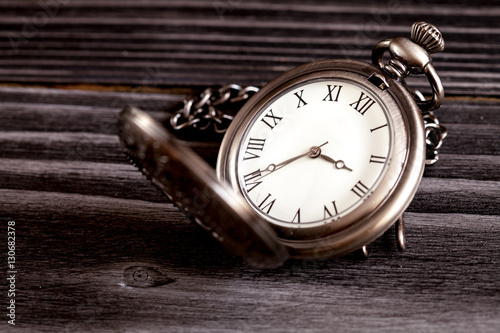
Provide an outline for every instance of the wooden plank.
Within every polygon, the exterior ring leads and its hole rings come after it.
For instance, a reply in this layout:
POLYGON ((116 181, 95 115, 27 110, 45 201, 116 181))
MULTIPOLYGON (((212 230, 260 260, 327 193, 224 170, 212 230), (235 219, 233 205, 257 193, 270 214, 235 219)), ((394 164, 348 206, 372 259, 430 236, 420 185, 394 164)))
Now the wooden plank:
POLYGON ((490 255, 499 251, 500 220, 496 217, 464 214, 407 214, 410 243, 408 251, 401 253, 393 252, 395 247, 390 234, 374 244, 371 259, 363 261, 350 257, 326 261, 292 261, 280 269, 266 272, 249 268, 227 254, 195 226, 191 225, 170 207, 161 204, 94 196, 68 195, 46 192, 0 190, 0 212, 5 220, 5 207, 15 203, 10 213, 17 218, 18 234, 23 236, 20 263, 30 260, 39 263, 27 274, 23 274, 19 313, 25 329, 48 330, 60 327, 92 331, 113 330, 166 329, 180 331, 230 331, 237 330, 298 332, 305 330, 323 331, 332 327, 349 332, 377 329, 390 332, 417 329, 433 331, 458 331, 475 330, 487 332, 498 323, 498 280, 490 278, 496 275, 500 263, 498 256, 490 255), (123 271, 134 266, 154 268, 175 281, 153 288, 139 288, 126 286, 123 271), (50 216, 50 223, 27 223, 43 216, 50 216), (69 246, 74 250, 70 253, 64 250, 69 246), (37 306, 39 300, 43 300, 44 306, 37 306))
MULTIPOLYGON (((0 159, 0 182, 3 188, 88 194, 98 193, 104 196, 135 199, 157 202, 168 202, 134 167, 125 161, 121 164, 111 163, 59 160, 0 159)), ((448 163, 439 163, 426 169, 426 174, 410 210, 423 212, 436 211, 459 212, 481 214, 495 214, 499 212, 500 196, 500 177, 497 171, 500 160, 500 156, 449 156, 445 155, 443 159, 448 163), (451 205, 455 201, 463 201, 463 197, 470 198, 461 205, 451 205)))
POLYGON ((424 173, 424 177, 447 178, 455 178, 481 180, 491 180, 496 181, 500 180, 500 174, 498 171, 498 167, 500 164, 500 156, 482 155, 467 155, 445 154, 440 154, 439 163, 426 167, 424 173))
MULTIPOLYGON (((68 125, 67 131, 87 132, 91 133, 114 134, 117 114, 125 105, 130 104, 143 109, 159 120, 167 118, 170 110, 179 108, 183 99, 196 91, 190 90, 173 94, 167 90, 163 93, 148 93, 140 89, 135 90, 131 88, 125 92, 117 92, 50 89, 32 89, 9 87, 0 87, 2 112, 1 117, 0 129, 8 131, 59 131, 62 123, 68 125), (75 117, 78 121, 68 122, 75 117), (52 125, 47 129, 47 122, 52 125)), ((445 100, 444 106, 434 112, 444 126, 467 125, 490 126, 494 129, 500 122, 500 115, 498 111, 498 105, 499 99, 450 98, 445 100)))
MULTIPOLYGON (((51 133, 22 131, 24 132, 0 132, 0 144, 2 147, 0 154, 0 158, 22 158, 28 156, 33 159, 46 159, 69 160, 114 163, 123 163, 127 161, 117 135, 112 135, 96 133, 64 132, 59 132, 51 133)), ((217 154, 220 144, 213 142, 198 142, 186 141, 185 145, 191 148, 211 164, 215 165, 217 154)))
MULTIPOLYGON (((0 72, 6 82, 45 83, 61 83, 143 84, 147 68, 158 68, 153 85, 185 86, 225 83, 229 81, 244 84, 261 85, 286 70, 303 63, 326 58, 350 58, 369 61, 371 47, 379 40, 397 33, 408 35, 411 22, 426 17, 439 26, 443 32, 448 46, 447 52, 435 56, 436 65, 447 87, 447 95, 466 95, 473 84, 479 96, 498 96, 500 85, 498 58, 499 50, 497 40, 500 33, 497 20, 499 7, 487 2, 482 5, 449 7, 446 3, 422 6, 411 3, 397 3, 380 6, 367 2, 362 6, 325 3, 303 4, 278 1, 272 4, 258 2, 216 3, 209 1, 175 2, 131 2, 103 4, 94 1, 90 2, 71 1, 55 9, 46 22, 30 35, 23 37, 23 26, 44 9, 35 2, 27 2, 24 11, 12 10, 16 1, 6 1, 1 4, 0 35, 11 39, 0 44, 0 72), (127 26, 130 32, 125 34, 118 32, 121 26, 127 26)), ((418 89, 426 89, 426 84, 418 84, 418 89)))
MULTIPOLYGON (((156 89, 162 93, 155 93, 154 88, 143 86, 139 87, 123 86, 118 86, 106 89, 104 86, 83 85, 71 86, 65 86, 58 89, 52 89, 41 87, 34 88, 9 86, 0 86, 0 92, 2 95, 2 103, 6 103, 6 109, 10 102, 19 104, 18 107, 22 110, 22 104, 31 105, 35 113, 38 105, 43 109, 45 104, 49 104, 44 108, 49 108, 53 105, 93 106, 101 109, 108 108, 114 108, 119 109, 128 104, 150 111, 163 111, 182 102, 184 95, 191 93, 194 89, 184 89, 180 88, 166 89, 156 89)), ((7 113, 2 116, 6 119, 14 116, 7 113)), ((17 122, 15 126, 20 126, 22 122, 17 122)))
POLYGON ((493 215, 497 215, 500 210, 500 186, 499 182, 466 180, 456 179, 458 180, 427 178, 424 178, 419 188, 416 196, 409 208, 410 211, 429 212, 439 212, 462 213, 493 215), (460 204, 455 203, 460 202, 460 204))
POLYGON ((143 200, 154 202, 168 202, 167 198, 149 182, 136 168, 129 163, 117 164, 76 161, 48 160, 13 159, 0 159, 0 182, 3 189, 12 189, 38 191, 45 191, 61 193, 78 193, 88 195, 98 193, 102 196, 118 198, 143 200))
MULTIPOLYGON (((13 132, 0 132, 0 143, 3 147, 0 157, 7 158, 18 158, 32 153, 32 158, 43 159, 70 159, 87 161, 121 163, 124 159, 118 137, 114 135, 96 133, 48 132, 33 132, 25 131, 13 132)), ((442 147, 442 152, 447 154, 490 155, 499 155, 500 139, 500 126, 481 125, 455 126, 447 125, 451 133, 448 140, 449 144, 442 147), (478 141, 478 145, 470 145, 472 140, 478 141)), ((219 144, 189 141, 185 143, 199 153, 203 158, 212 160, 216 158, 219 144)))

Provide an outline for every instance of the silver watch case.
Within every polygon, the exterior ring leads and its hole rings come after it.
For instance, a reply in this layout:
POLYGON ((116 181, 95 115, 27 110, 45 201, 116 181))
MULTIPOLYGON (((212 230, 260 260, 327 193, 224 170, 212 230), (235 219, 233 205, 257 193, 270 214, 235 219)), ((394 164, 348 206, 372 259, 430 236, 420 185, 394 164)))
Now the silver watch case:
POLYGON ((383 178, 361 206, 341 218, 320 226, 304 228, 290 228, 271 224, 280 240, 288 249, 292 257, 301 258, 321 258, 342 256, 365 246, 380 236, 397 221, 407 208, 414 196, 422 178, 425 162, 425 140, 424 123, 419 109, 413 97, 404 85, 394 80, 378 68, 368 63, 350 60, 324 60, 303 65, 283 74, 265 86, 247 102, 234 119, 223 139, 218 158, 216 172, 220 181, 229 184, 235 192, 241 194, 237 179, 237 160, 240 143, 247 128, 256 114, 283 91, 308 81, 327 79, 338 79, 351 81, 374 93, 377 98, 386 105, 393 131, 392 152, 387 170, 383 178))

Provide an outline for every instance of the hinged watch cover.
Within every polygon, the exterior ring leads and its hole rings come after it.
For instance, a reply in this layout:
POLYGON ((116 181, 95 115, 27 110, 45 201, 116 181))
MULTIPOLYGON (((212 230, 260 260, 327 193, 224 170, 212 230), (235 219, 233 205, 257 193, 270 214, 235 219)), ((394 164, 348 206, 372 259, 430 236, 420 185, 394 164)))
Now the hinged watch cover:
POLYGON ((183 212, 194 220, 227 248, 230 252, 243 257, 250 264, 257 267, 270 268, 281 266, 288 258, 288 253, 268 223, 258 217, 256 213, 244 202, 243 198, 236 195, 230 188, 219 182, 213 169, 190 149, 181 145, 162 125, 146 113, 132 107, 127 107, 120 113, 118 126, 120 138, 127 154, 133 164, 155 185, 164 192, 173 203, 183 212))

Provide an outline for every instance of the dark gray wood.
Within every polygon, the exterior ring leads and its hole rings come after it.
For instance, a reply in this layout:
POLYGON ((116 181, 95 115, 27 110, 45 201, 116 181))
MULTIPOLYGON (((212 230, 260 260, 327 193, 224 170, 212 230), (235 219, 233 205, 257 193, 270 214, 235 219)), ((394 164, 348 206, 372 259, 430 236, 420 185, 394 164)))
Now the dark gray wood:
POLYGON ((409 34, 409 25, 416 20, 426 20, 438 24, 446 38, 448 52, 434 56, 448 94, 470 94, 472 88, 475 94, 484 96, 497 95, 500 87, 499 46, 500 27, 498 23, 499 9, 495 2, 454 3, 450 6, 448 1, 435 2, 431 5, 425 1, 389 1, 382 4, 366 1, 350 4, 321 1, 305 4, 281 0, 271 2, 214 0, 202 1, 115 1, 105 5, 100 1, 61 1, 62 5, 46 10, 35 1, 27 1, 21 8, 16 0, 5 0, 1 5, 0 36, 7 37, 0 43, 0 73, 7 82, 68 84, 81 83, 188 86, 236 82, 261 85, 286 70, 303 63, 326 58, 338 58, 369 59, 370 50, 378 40, 398 34, 409 34))
MULTIPOLYGON (((5 241, 8 221, 16 221, 16 328, 7 324, 7 257, 0 261, 2 332, 88 332, 160 332, 497 332, 500 325, 500 65, 500 5, 490 1, 423 1, 377 2, 358 0, 345 3, 326 1, 201 1, 58 0, 61 6, 43 7, 49 1, 5 0, 0 3, 0 232, 5 241), (436 55, 434 63, 443 80, 448 98, 436 114, 449 131, 437 164, 425 168, 424 179, 406 214, 408 249, 404 252, 397 251, 393 228, 369 246, 370 256, 366 261, 353 254, 335 260, 292 260, 275 270, 256 270, 230 254, 183 215, 125 159, 116 134, 116 115, 128 103, 142 108, 161 121, 188 95, 208 84, 239 83, 261 85, 295 65, 323 58, 350 58, 368 61, 373 44, 383 38, 409 34, 410 23, 424 19, 439 26, 446 38, 446 53, 436 55), (13 48, 12 36, 25 38, 13 48)), ((215 139, 201 136, 183 142, 214 166, 219 146, 215 139)), ((412 80, 410 84, 428 91, 424 80, 412 80)))
POLYGON ((22 236, 20 262, 31 262, 31 271, 21 275, 23 305, 19 309, 24 326, 35 330, 73 327, 80 330, 116 329, 121 330, 158 329, 165 326, 175 330, 244 330, 287 331, 302 330, 327 331, 332 325, 343 331, 378 330, 398 333, 402 330, 489 331, 498 323, 498 242, 497 238, 500 228, 497 216, 477 216, 470 214, 408 213, 407 218, 410 241, 408 251, 401 253, 396 251, 390 234, 373 244, 371 258, 363 261, 351 256, 329 261, 292 261, 280 269, 268 271, 254 270, 229 255, 169 205, 138 200, 127 200, 108 197, 33 191, 1 190, 3 212, 9 204, 16 203, 8 210, 18 219, 18 233, 22 236), (136 266, 153 268, 174 281, 151 289, 131 287, 124 282, 124 270, 136 266), (34 219, 43 219, 44 223, 36 223, 34 219))

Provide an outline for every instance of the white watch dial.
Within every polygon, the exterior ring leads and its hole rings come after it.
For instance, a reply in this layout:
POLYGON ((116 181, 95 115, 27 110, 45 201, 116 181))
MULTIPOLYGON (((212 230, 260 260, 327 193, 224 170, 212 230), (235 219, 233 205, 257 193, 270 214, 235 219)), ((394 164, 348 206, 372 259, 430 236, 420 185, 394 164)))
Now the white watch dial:
POLYGON ((356 84, 352 81, 335 79, 321 79, 297 85, 276 96, 256 114, 244 133, 239 147, 236 165, 238 184, 241 192, 249 203, 260 215, 273 224, 294 228, 314 227, 338 219, 359 207, 371 194, 383 176, 390 162, 393 132, 392 125, 385 106, 369 87, 356 84))

